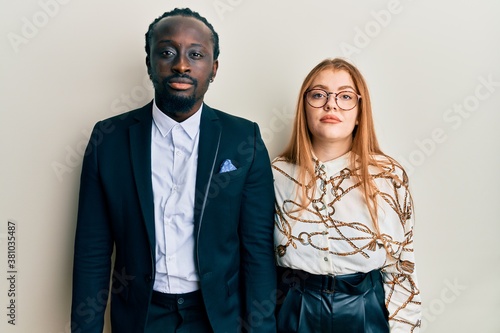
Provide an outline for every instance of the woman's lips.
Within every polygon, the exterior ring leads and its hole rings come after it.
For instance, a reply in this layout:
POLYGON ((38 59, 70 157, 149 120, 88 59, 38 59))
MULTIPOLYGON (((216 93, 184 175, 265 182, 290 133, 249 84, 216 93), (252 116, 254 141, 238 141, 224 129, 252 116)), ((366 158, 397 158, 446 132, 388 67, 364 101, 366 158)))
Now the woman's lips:
POLYGON ((321 118, 320 121, 324 123, 335 123, 333 124, 339 123, 342 121, 337 117, 330 115, 328 115, 321 118))

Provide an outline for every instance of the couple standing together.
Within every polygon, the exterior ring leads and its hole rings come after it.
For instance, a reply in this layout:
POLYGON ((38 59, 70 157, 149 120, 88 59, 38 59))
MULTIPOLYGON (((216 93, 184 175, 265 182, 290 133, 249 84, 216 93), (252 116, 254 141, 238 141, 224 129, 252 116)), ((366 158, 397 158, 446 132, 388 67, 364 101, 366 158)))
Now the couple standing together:
POLYGON ((353 65, 341 59, 328 59, 321 62, 307 75, 300 90, 291 140, 283 153, 271 163, 256 123, 211 108, 202 101, 218 70, 219 38, 211 24, 203 17, 189 9, 176 9, 164 14, 152 22, 146 35, 146 66, 155 90, 154 100, 144 107, 97 123, 94 131, 105 125, 112 129, 97 142, 90 141, 84 158, 80 188, 73 271, 72 332, 102 332, 108 295, 111 299, 110 314, 112 330, 118 333, 191 332, 195 333, 284 332, 418 332, 420 320, 420 298, 414 266, 412 201, 405 172, 399 164, 380 150, 375 134, 368 90, 362 75, 353 65))

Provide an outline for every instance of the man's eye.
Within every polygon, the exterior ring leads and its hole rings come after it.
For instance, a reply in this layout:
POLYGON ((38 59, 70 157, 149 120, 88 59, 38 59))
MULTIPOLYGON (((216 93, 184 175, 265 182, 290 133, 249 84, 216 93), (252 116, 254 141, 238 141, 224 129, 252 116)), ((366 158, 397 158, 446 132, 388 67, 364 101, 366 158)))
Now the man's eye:
POLYGON ((202 58, 203 56, 203 54, 196 52, 192 52, 191 55, 193 58, 202 58))
POLYGON ((166 51, 162 51, 160 54, 163 56, 168 57, 174 55, 174 52, 173 52, 169 50, 164 50, 166 51))

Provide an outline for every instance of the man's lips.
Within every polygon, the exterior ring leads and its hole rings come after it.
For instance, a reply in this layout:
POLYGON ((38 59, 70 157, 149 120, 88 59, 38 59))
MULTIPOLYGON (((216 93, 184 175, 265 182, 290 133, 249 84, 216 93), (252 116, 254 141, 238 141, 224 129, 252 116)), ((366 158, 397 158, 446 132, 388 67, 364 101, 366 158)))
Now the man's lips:
POLYGON ((192 87, 194 83, 193 82, 191 79, 187 78, 171 78, 167 83, 170 88, 177 90, 186 90, 192 87))
POLYGON ((338 117, 331 115, 327 115, 320 118, 320 120, 321 122, 326 123, 334 123, 332 124, 340 123, 341 121, 338 117))

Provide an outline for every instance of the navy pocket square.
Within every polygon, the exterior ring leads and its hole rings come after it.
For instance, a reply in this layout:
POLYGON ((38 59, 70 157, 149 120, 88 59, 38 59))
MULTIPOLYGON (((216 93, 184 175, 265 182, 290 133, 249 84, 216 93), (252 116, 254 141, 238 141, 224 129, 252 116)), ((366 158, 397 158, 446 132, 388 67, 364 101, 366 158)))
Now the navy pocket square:
POLYGON ((223 161, 220 168, 219 173, 223 173, 231 171, 237 170, 237 169, 232 163, 230 159, 227 159, 223 161))

